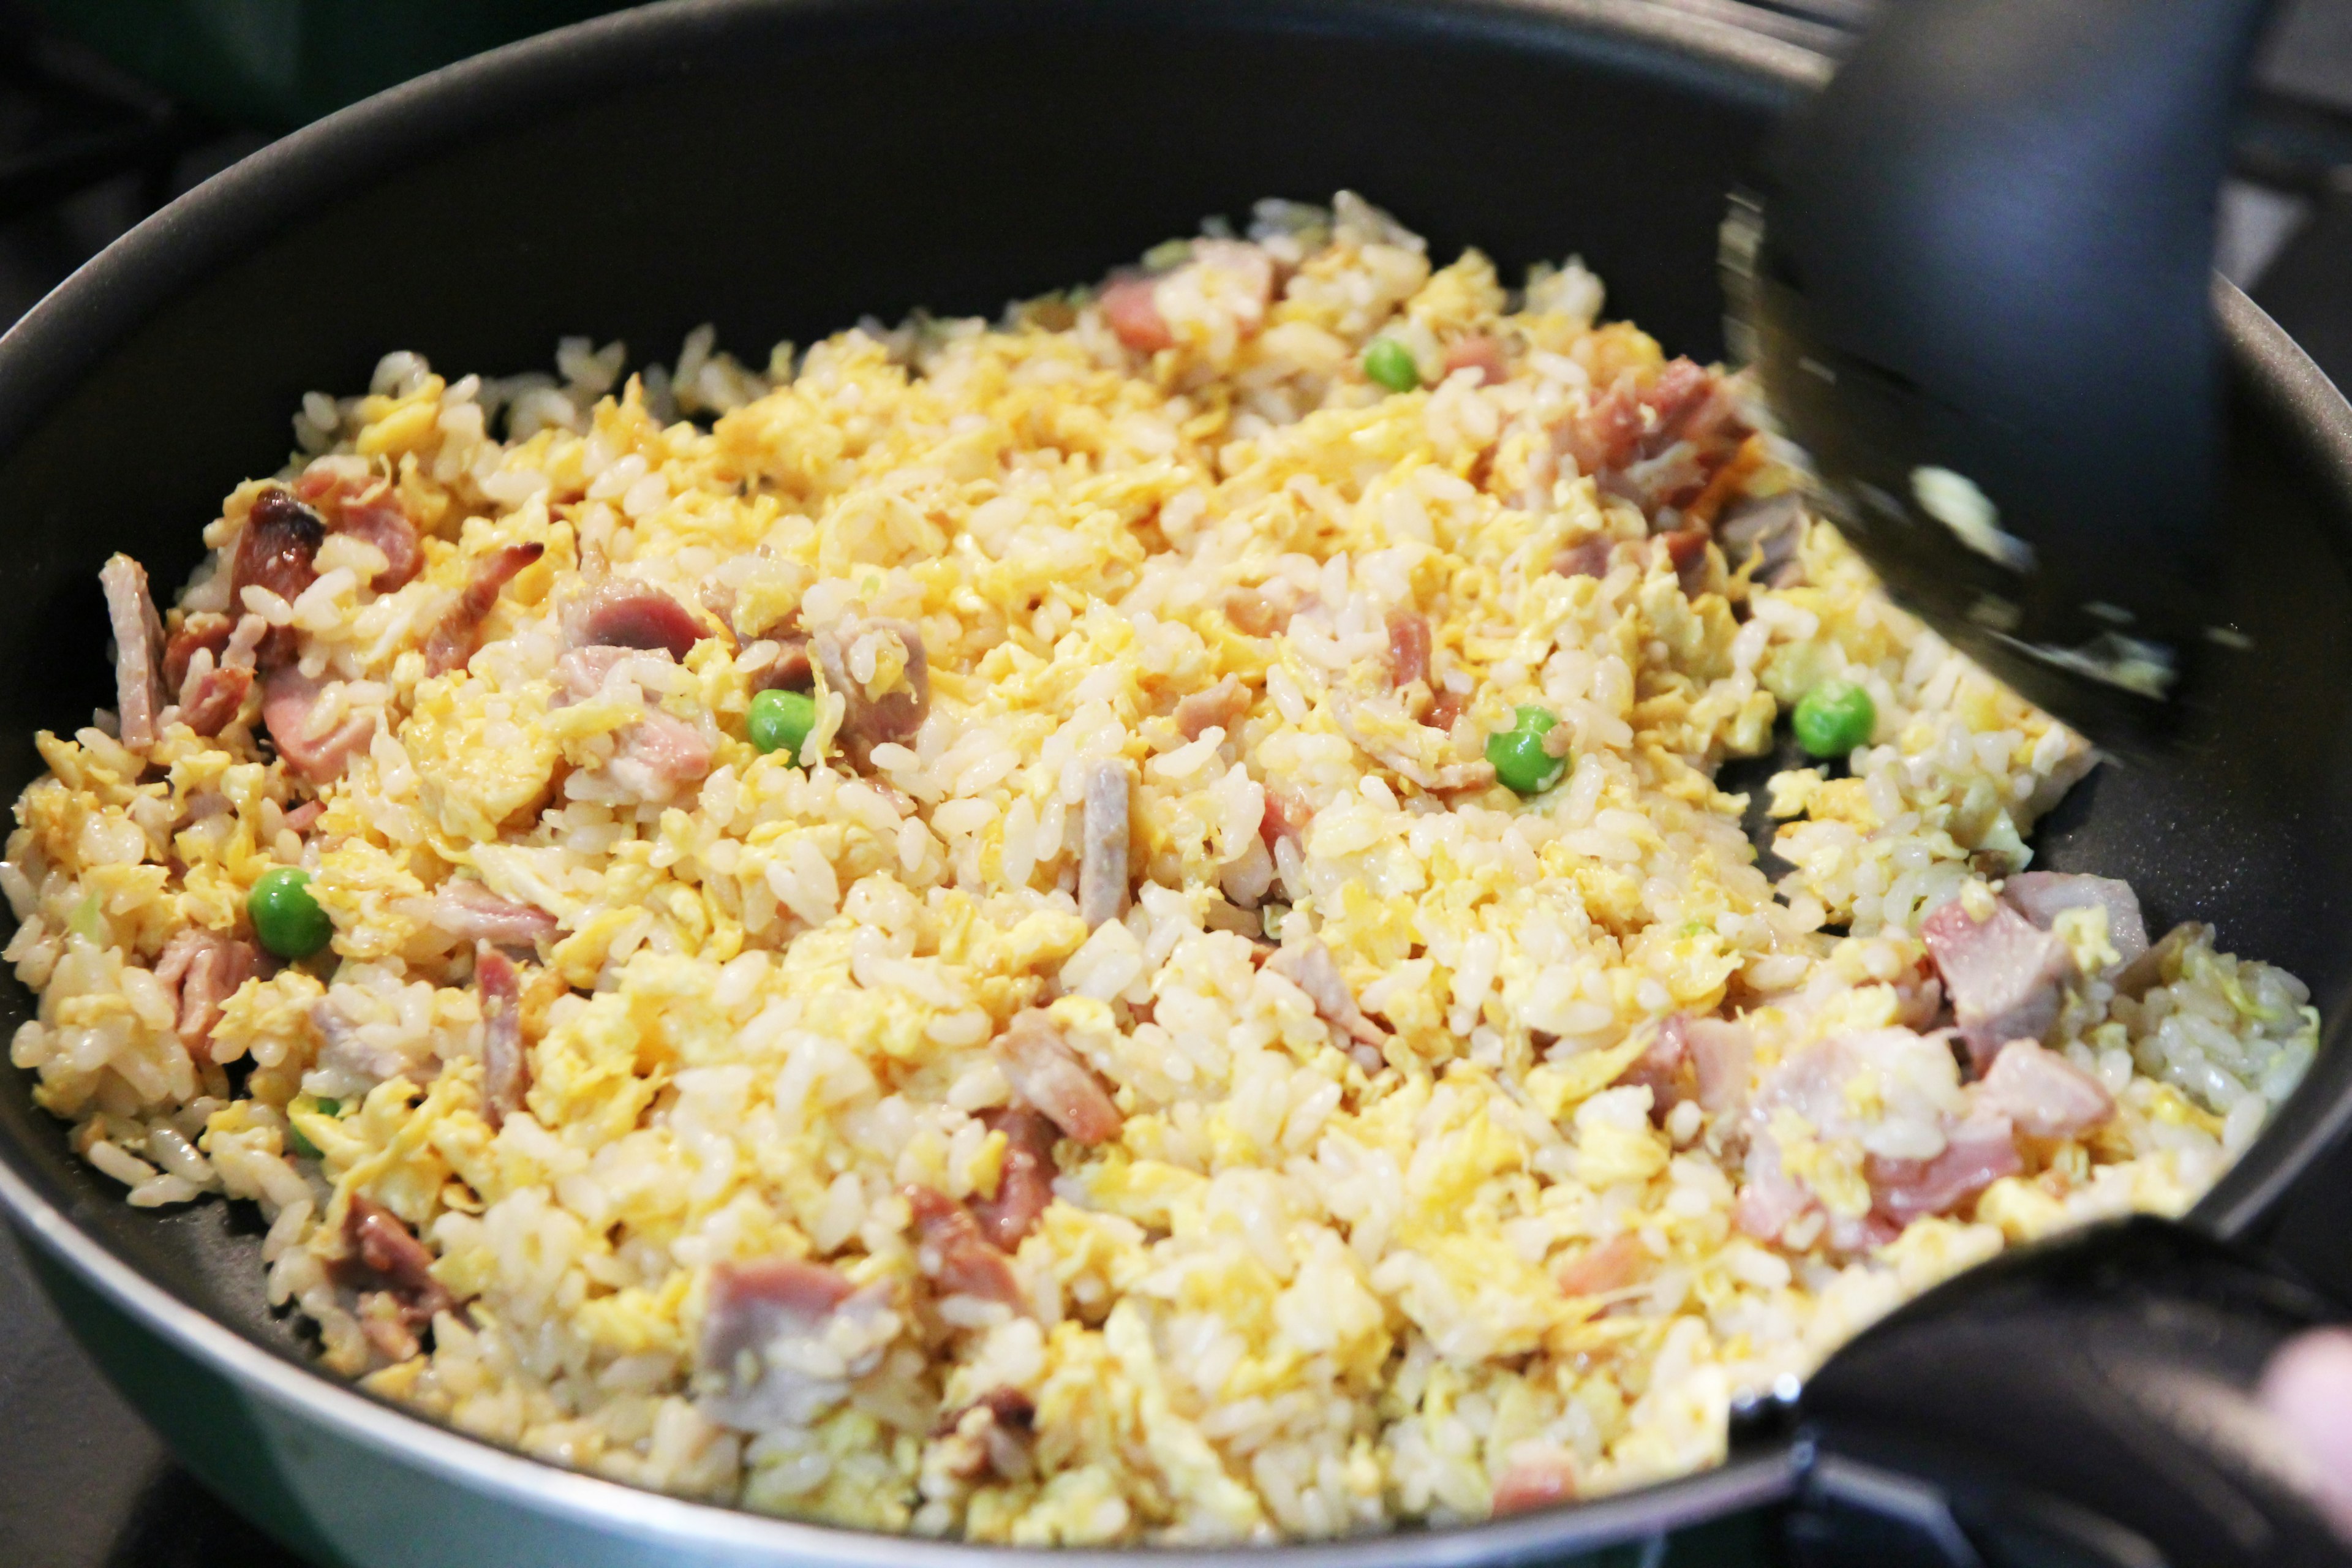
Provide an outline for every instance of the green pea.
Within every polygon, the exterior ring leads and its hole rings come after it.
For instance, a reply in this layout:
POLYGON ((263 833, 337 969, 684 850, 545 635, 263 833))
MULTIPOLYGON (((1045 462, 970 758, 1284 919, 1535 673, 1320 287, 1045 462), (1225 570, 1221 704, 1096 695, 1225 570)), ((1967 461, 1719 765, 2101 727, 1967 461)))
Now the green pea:
POLYGON ((1486 753, 1499 781, 1522 796, 1536 795, 1556 784, 1567 771, 1568 759, 1548 753, 1543 743, 1547 732, 1560 721, 1549 710, 1530 705, 1517 709, 1515 728, 1488 736, 1486 753))
POLYGON ((1867 690, 1853 681, 1833 679, 1819 682, 1796 703, 1791 726, 1800 746, 1813 758, 1823 759, 1842 758, 1872 741, 1876 721, 1874 704, 1867 690))
POLYGON ((747 736, 762 754, 785 750, 795 759, 815 722, 815 706, 811 695, 793 690, 771 689, 754 695, 747 717, 747 736))
POLYGON ((316 1108, 321 1114, 339 1117, 341 1112, 341 1103, 338 1099, 327 1097, 318 1097, 315 1100, 316 1108))
POLYGON ((307 958, 325 948, 333 935, 332 922, 308 889, 309 873, 295 868, 278 868, 265 873, 255 884, 247 899, 247 911, 261 946, 283 959, 307 958))
POLYGON ((289 1120, 287 1129, 289 1152, 299 1157, 312 1159, 321 1158, 321 1152, 289 1120))
POLYGON ((1370 380, 1393 393, 1403 393, 1414 390, 1420 385, 1419 369, 1411 352, 1403 343, 1391 337, 1375 338, 1365 351, 1362 359, 1362 368, 1370 380))

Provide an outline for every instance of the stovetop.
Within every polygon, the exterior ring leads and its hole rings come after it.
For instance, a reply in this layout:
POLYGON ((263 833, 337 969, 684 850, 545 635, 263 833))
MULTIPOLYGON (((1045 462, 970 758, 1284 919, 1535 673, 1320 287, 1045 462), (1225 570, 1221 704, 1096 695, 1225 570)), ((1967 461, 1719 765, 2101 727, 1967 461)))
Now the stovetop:
MULTIPOLYGON (((16 1238, 0 1227, 0 1563, 9 1568, 306 1568, 195 1482, 102 1380, 36 1286, 16 1238)), ((0 323, 11 322, 74 267, 161 203, 266 142, 265 135, 206 121, 26 24, 0 0, 0 323)), ((2303 0, 2291 7, 2267 53, 2255 121, 2242 141, 2239 179, 2224 195, 2220 265, 2311 352, 2340 385, 2352 385, 2352 0, 2303 0)), ((1822 49, 1835 49, 1877 0, 1666 0, 1822 49)))

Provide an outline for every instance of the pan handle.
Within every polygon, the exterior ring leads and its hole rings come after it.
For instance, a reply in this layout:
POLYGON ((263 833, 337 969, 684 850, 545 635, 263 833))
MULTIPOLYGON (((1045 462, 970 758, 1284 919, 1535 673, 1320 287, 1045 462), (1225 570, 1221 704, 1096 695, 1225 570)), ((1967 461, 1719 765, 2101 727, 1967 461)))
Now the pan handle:
POLYGON ((2251 1256, 2179 1224, 2138 1216, 2016 1251, 1952 1279, 1891 1315, 1832 1356, 1802 1389, 1748 1405, 1735 1417, 1740 1432, 1794 1428, 1804 1481, 1787 1521, 1787 1552, 1798 1568, 1935 1564, 1939 1568, 2296 1568, 2352 1563, 2352 1555, 2312 1501, 2308 1464, 2254 1401, 2252 1391, 2273 1352, 2294 1333, 2343 1315, 2317 1294, 2269 1270, 2251 1256))

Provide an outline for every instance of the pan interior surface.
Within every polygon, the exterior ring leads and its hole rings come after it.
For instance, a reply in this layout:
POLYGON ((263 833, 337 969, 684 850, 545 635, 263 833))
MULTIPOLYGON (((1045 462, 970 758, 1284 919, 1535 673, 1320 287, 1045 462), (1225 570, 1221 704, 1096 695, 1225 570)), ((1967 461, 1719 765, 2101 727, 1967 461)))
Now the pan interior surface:
MULTIPOLYGON (((634 360, 666 357, 702 321, 738 348, 815 338, 865 315, 978 313, 1130 260, 1145 247, 1270 194, 1318 201, 1346 186, 1391 207, 1443 256, 1475 243, 1506 272, 1575 252, 1610 283, 1610 310, 1699 359, 1721 353, 1714 247, 1724 199, 1777 114, 1819 74, 1817 62, 1630 5, 1035 4, 990 8, 901 4, 689 5, 618 16, 444 73, 315 127, 188 198, 95 263, 0 344, 0 503, 14 611, 0 626, 0 783, 13 795, 39 771, 32 732, 77 726, 110 700, 96 569, 116 549, 142 557, 162 584, 184 577, 200 528, 239 479, 278 468, 304 391, 362 386, 383 352, 408 347, 443 366, 510 372, 542 365, 560 334, 626 339, 634 360)), ((2338 673, 2352 662, 2352 598, 2341 405, 2291 392, 2295 355, 2265 322, 2236 318, 2231 518, 2245 529, 2230 594, 2255 648, 2168 765, 2102 770, 2043 831, 2041 864, 2131 879, 2158 927, 2185 917, 2214 922, 2230 948, 2279 963, 2308 981, 2333 1032, 2352 973, 2352 713, 2338 673)), ((77 1162, 13 1068, 0 1094, 0 1161, 37 1199, 167 1294, 289 1359, 305 1348, 263 1300, 255 1216, 216 1203, 162 1216, 126 1208, 118 1187, 77 1162)), ((1504 1535, 1423 1536, 1348 1547, 1354 1560, 1522 1555, 1653 1528, 1682 1516, 1672 1486, 1615 1504, 1496 1527, 1504 1535)), ((2332 1126, 2352 1063, 2329 1047, 2296 1100, 2211 1205, 2233 1230, 2253 1225, 2332 1126)), ((12 981, 1 1001, 12 1029, 32 1003, 12 981)), ((320 1384, 320 1409, 361 1397, 320 1384)))

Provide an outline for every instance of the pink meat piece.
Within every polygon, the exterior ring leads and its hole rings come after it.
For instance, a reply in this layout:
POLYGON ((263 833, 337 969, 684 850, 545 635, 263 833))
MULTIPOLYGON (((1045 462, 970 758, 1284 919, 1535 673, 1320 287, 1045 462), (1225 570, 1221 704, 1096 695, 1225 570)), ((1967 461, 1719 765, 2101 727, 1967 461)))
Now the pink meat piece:
POLYGON ((299 836, 306 835, 324 812, 324 802, 313 799, 285 811, 282 816, 283 826, 299 836))
POLYGON ((776 642, 779 650, 775 658, 751 679, 751 684, 754 693, 771 689, 809 690, 814 686, 814 668, 808 636, 799 633, 772 634, 765 639, 776 642))
POLYGON ((909 1186, 905 1192, 920 1238, 925 1272, 936 1280, 942 1295, 967 1295, 1017 1308, 1025 1305, 1025 1295, 1006 1255, 987 1239, 974 1217, 963 1204, 925 1186, 909 1186))
POLYGON ((228 616, 209 612, 195 612, 185 616, 180 627, 167 637, 163 658, 163 676, 166 691, 178 691, 188 676, 191 662, 198 649, 208 651, 216 665, 226 649, 236 623, 228 616))
POLYGON ((1463 336, 1446 348, 1444 357, 1444 372, 1448 377, 1459 371, 1467 369, 1478 372, 1478 386, 1497 383, 1507 379, 1508 374, 1501 345, 1492 335, 1474 333, 1463 336))
POLYGON ((210 1038, 223 1014, 223 1005, 259 967, 259 952, 251 943, 201 927, 190 927, 178 931, 165 943, 154 969, 154 977, 175 1000, 175 1031, 184 1046, 197 1061, 208 1061, 210 1038))
MULTIPOLYGON (((249 586, 260 586, 290 604, 317 579, 315 555, 327 532, 320 516, 283 487, 270 487, 255 498, 237 542, 231 570, 231 612, 244 611, 243 591, 249 586)), ((273 626, 267 632, 257 650, 257 666, 267 672, 295 658, 297 634, 292 626, 273 626)))
POLYGON ((934 1428, 935 1437, 959 1436, 970 1442, 965 1456, 951 1464, 950 1472, 965 1481, 977 1481, 988 1476, 1009 1481, 1025 1480, 1034 1474, 1034 1433, 1036 1412, 1034 1402, 1024 1393, 1013 1387, 998 1387, 965 1406, 946 1413, 934 1428))
POLYGON ((1575 461, 1579 473, 1596 479, 1603 490, 1634 501, 1653 520, 1664 510, 1688 505, 1733 456, 1749 433, 1722 377, 1686 359, 1677 359, 1664 366, 1647 391, 1640 391, 1630 371, 1556 431, 1556 448, 1575 461))
POLYGON ((1106 322, 1124 346, 1138 353, 1153 353, 1173 346, 1175 340, 1153 299, 1157 279, 1144 276, 1128 276, 1114 279, 1101 290, 1100 302, 1106 322))
POLYGON ((1447 689, 1439 689, 1433 695, 1428 707, 1421 716, 1423 725, 1449 732, 1467 707, 1467 700, 1465 694, 1447 689))
POLYGON ((1178 702, 1173 711, 1174 721, 1189 742, 1196 740, 1210 728, 1221 728, 1230 737, 1250 706, 1250 691, 1235 678, 1228 674, 1207 690, 1188 695, 1178 702))
POLYGON ((1082 814, 1082 846, 1078 894, 1079 912, 1089 931, 1124 914, 1130 895, 1131 809, 1132 780, 1125 762, 1108 758, 1090 763, 1086 771, 1082 814))
POLYGON ((1733 568, 1750 566, 1750 581, 1776 588, 1792 586, 1803 577, 1798 556, 1805 534, 1806 520, 1801 499, 1793 492, 1743 504, 1728 512, 1718 523, 1716 537, 1733 568))
POLYGON ((2088 875, 2028 871, 2007 878, 2000 897, 2039 929, 2050 931, 2059 915, 2071 909, 2097 907, 2106 910, 2109 942, 2118 957, 2117 968, 2126 967, 2148 951, 2149 943, 2143 914, 2136 893, 2126 881, 2088 875))
POLYGON ((1302 595, 1291 583, 1274 579, 1256 587, 1236 587, 1225 591, 1221 606, 1227 620, 1237 629, 1251 637, 1266 637, 1285 630, 1302 601, 1302 595))
POLYGON ((433 928, 462 941, 484 941, 501 946, 531 948, 541 940, 552 940, 558 929, 557 917, 535 906, 503 899, 472 879, 452 878, 436 889, 430 902, 428 920, 433 928))
POLYGON ((864 1374, 879 1358, 871 1349, 836 1368, 838 1376, 810 1369, 839 1358, 827 1343, 838 1317, 870 1331, 890 1309, 887 1286, 856 1289, 845 1277, 826 1265, 796 1258, 777 1257, 718 1264, 710 1270, 697 1360, 706 1374, 716 1374, 722 1386, 698 1402, 707 1417, 751 1432, 804 1427, 829 1405, 847 1394, 850 1378, 864 1374))
POLYGON ((1703 526, 1676 530, 1656 536, 1654 542, 1655 547, 1676 573, 1679 584, 1685 596, 1695 598, 1706 589, 1711 564, 1707 552, 1710 533, 1703 526))
POLYGON ((1565 547, 1555 555, 1550 569, 1554 574, 1569 577, 1584 576, 1597 578, 1604 577, 1611 567, 1611 559, 1615 542, 1608 537, 1596 535, 1565 547))
POLYGON ((1270 852, 1282 840, 1286 838, 1295 846, 1303 845, 1303 834, 1314 816, 1314 808, 1297 792, 1269 788, 1265 790, 1259 835, 1270 852))
POLYGON ((99 573, 113 640, 120 738, 126 748, 142 752, 151 748, 159 737, 158 721, 166 699, 161 664, 165 641, 142 565, 124 553, 110 556, 99 573))
POLYGON ((191 677, 180 693, 179 717, 196 734, 209 738, 217 735, 242 713, 246 698, 254 686, 255 670, 236 665, 205 669, 191 677))
POLYGON ((521 998, 520 974, 516 964, 488 940, 477 943, 475 982, 484 1024, 483 1090, 485 1119, 494 1130, 501 1125, 506 1116, 521 1108, 530 1082, 530 1068, 521 1029, 521 998))
POLYGON ((435 1258, 398 1216, 374 1200, 353 1195, 347 1207, 343 1229, 348 1254, 335 1268, 337 1281, 352 1289, 386 1292, 397 1305, 402 1322, 412 1331, 426 1326, 436 1313, 456 1309, 457 1300, 430 1272, 435 1258))
POLYGON ((1667 1112, 1684 1100, 1695 1100, 1711 1115, 1735 1110, 1745 1101, 1753 1051, 1753 1036, 1745 1025, 1715 1017, 1677 1013, 1663 1021, 1657 1038, 1617 1080, 1622 1085, 1644 1085, 1653 1089, 1653 1119, 1662 1123, 1667 1112))
POLYGON ((993 1052, 1015 1094, 1052 1121, 1066 1134, 1082 1143, 1096 1144, 1118 1137, 1124 1121, 1112 1098, 1065 1039, 1061 1032, 1044 1010, 1032 1008, 1017 1014, 992 1044, 993 1052))
POLYGON ((1629 1232, 1622 1232, 1607 1240, 1591 1246, 1555 1272, 1554 1278, 1563 1294, 1575 1298, 1610 1293, 1632 1282, 1648 1256, 1636 1237, 1629 1232))
POLYGON ((2021 1133, 2042 1139, 2073 1138, 2103 1123, 2115 1113, 2116 1104, 2101 1082, 2061 1056, 2032 1041, 2021 1040, 2006 1045, 1973 1093, 1978 1110, 2007 1120, 2021 1133))
POLYGON ((423 568, 424 559, 418 531, 388 489, 366 501, 346 501, 339 511, 332 531, 357 538, 377 549, 386 559, 387 566, 371 578, 370 588, 378 595, 393 592, 414 579, 423 568))
POLYGON ((544 544, 535 542, 500 546, 476 561, 465 587, 428 636, 425 654, 427 674, 443 674, 466 665, 479 647, 482 626, 507 584, 544 554, 544 544))
POLYGON ((1364 1015, 1328 949, 1318 941, 1311 940, 1284 946, 1266 959, 1265 968, 1296 984, 1312 1001, 1319 1016, 1358 1042, 1376 1047, 1386 1044, 1389 1036, 1364 1015))
POLYGON ((1496 1481, 1490 1509, 1493 1517, 1500 1517, 1541 1510, 1575 1501, 1579 1494, 1573 1465, 1566 1456, 1555 1454, 1519 1459, 1512 1463, 1496 1481))
POLYGON ((1776 1241, 1788 1226, 1815 1206, 1811 1193, 1785 1173, 1779 1163, 1777 1149, 1769 1151, 1769 1159, 1760 1162, 1755 1157, 1762 1149, 1762 1139, 1751 1144, 1749 1164, 1734 1206, 1734 1221, 1742 1232, 1759 1240, 1776 1241))
POLYGON ((860 768, 866 766, 875 745, 912 741, 928 713, 929 690, 927 657, 919 628, 906 620, 883 617, 847 617, 833 627, 816 634, 810 644, 830 689, 844 698, 845 710, 838 735, 850 760, 860 768), (850 674, 847 660, 848 650, 864 634, 886 631, 895 635, 908 657, 900 683, 876 698, 850 674))
POLYGON ((302 674, 297 666, 286 665, 270 671, 264 684, 262 720, 280 757, 298 776, 316 786, 341 777, 352 756, 366 748, 373 734, 376 721, 372 714, 349 713, 322 733, 312 733, 314 715, 330 684, 302 674))
POLYGON ((2072 956, 2063 941, 2035 927, 2008 904, 1996 903, 1990 917, 1979 922, 1956 899, 1934 910, 1922 923, 1921 934, 1952 1004, 1959 1029, 1979 1071, 1985 1069, 2009 1040, 2042 1038, 2057 1018, 2064 984, 2074 971, 2072 956))
MULTIPOLYGON (((647 700, 643 716, 617 731, 617 750, 605 769, 614 781, 642 801, 667 801, 708 775, 715 761, 713 746, 698 728, 667 712, 647 700)), ((667 663, 668 655, 659 650, 637 650, 612 644, 572 649, 558 660, 559 707, 602 693, 615 672, 634 660, 657 659, 667 663)))
POLYGON ((1417 681, 1427 683, 1431 673, 1432 633, 1426 617, 1413 611, 1398 610, 1390 612, 1385 621, 1390 645, 1391 687, 1401 688, 1417 681))
POLYGON ((1996 1180, 2023 1169, 2009 1119, 1979 1110, 1948 1131, 1944 1152, 1928 1160, 1901 1160, 1873 1156, 1864 1163, 1876 1212, 1899 1226, 1921 1216, 1952 1212, 1996 1180))
POLYGON ((1003 1132, 1008 1142, 993 1197, 972 1197, 968 1205, 988 1239, 1007 1253, 1013 1251, 1053 1201, 1054 1148, 1059 1136, 1053 1122, 1034 1109, 1013 1107, 985 1112, 981 1119, 992 1131, 1003 1132))
POLYGON ((706 633, 702 625, 688 608, 662 589, 642 583, 609 576, 566 607, 562 618, 566 642, 570 647, 613 647, 663 651, 680 662, 706 633))

